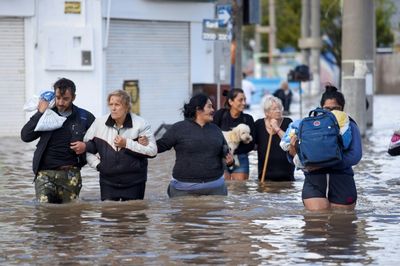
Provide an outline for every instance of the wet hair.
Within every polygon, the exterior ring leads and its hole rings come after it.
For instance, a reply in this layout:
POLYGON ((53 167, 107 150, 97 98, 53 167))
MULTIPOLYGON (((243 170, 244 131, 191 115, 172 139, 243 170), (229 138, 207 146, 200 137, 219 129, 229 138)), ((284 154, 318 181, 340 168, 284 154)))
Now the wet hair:
POLYGON ((209 98, 206 94, 202 93, 201 93, 194 95, 189 101, 189 103, 184 104, 183 109, 183 114, 185 119, 190 119, 194 120, 196 117, 196 111, 199 110, 203 110, 209 99, 209 98))
POLYGON ((237 96, 237 95, 241 93, 244 94, 244 91, 242 89, 238 88, 233 88, 235 89, 227 90, 223 91, 223 96, 227 97, 226 98, 226 102, 225 100, 224 106, 225 108, 230 109, 229 99, 233 101, 237 96))
POLYGON ((58 88, 62 96, 63 95, 64 95, 68 89, 69 90, 70 90, 72 96, 75 96, 76 91, 76 87, 73 81, 70 80, 65 78, 61 78, 55 82, 53 86, 54 90, 55 93, 58 88))
POLYGON ((271 95, 272 96, 267 96, 265 100, 263 105, 264 111, 265 112, 269 112, 274 102, 275 103, 276 103, 279 108, 283 111, 283 107, 282 102, 280 99, 276 97, 271 95))
POLYGON ((338 103, 343 109, 345 105, 345 99, 343 94, 334 86, 330 84, 329 84, 325 86, 325 91, 322 95, 320 103, 321 107, 324 105, 327 100, 332 99, 336 100, 337 104, 338 103))
POLYGON ((112 96, 120 97, 121 99, 122 104, 127 107, 128 107, 128 112, 130 112, 131 108, 131 98, 129 94, 124 90, 118 89, 120 90, 115 90, 109 93, 107 97, 107 103, 109 103, 112 96))

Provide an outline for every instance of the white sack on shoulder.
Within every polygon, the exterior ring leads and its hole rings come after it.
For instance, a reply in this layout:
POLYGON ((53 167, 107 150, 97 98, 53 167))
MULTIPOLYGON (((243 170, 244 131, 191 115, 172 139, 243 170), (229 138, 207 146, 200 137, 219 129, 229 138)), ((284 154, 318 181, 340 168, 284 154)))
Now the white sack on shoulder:
POLYGON ((40 118, 34 131, 49 131, 61 128, 66 119, 65 117, 60 116, 56 113, 50 109, 46 109, 46 110, 40 118))
POLYGON ((23 110, 26 112, 36 111, 38 107, 39 100, 39 96, 34 96, 28 100, 24 105, 23 110))
POLYGON ((40 96, 35 95, 27 101, 24 105, 23 110, 26 112, 36 111, 38 107, 40 99, 45 100, 50 103, 49 104, 48 108, 53 108, 55 104, 55 99, 54 92, 52 91, 44 91, 40 93, 40 96))

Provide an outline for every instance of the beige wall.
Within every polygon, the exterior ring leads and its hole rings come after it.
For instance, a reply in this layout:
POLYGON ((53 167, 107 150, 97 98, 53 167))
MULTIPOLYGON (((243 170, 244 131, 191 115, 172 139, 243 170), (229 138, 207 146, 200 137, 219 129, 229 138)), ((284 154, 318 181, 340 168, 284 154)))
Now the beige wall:
POLYGON ((376 90, 376 94, 400 94, 400 52, 395 54, 376 54, 376 83, 377 85, 376 90))

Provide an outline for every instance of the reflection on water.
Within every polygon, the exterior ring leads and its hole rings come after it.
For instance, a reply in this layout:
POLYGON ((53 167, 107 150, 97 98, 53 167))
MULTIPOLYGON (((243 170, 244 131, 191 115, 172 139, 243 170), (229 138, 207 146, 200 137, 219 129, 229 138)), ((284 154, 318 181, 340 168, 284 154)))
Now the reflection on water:
POLYGON ((357 220, 357 215, 353 212, 339 214, 335 213, 315 214, 304 214, 304 226, 302 227, 303 233, 303 244, 305 249, 310 256, 307 258, 311 261, 315 261, 316 257, 320 261, 325 262, 348 263, 358 263, 365 264, 370 262, 368 257, 366 254, 364 246, 369 240, 366 234, 365 227, 365 222, 357 220))
POLYGON ((263 183, 259 183, 258 186, 257 192, 264 193, 292 193, 295 187, 293 182, 273 182, 267 181, 263 183))
POLYGON ((370 129, 364 141, 364 157, 362 163, 356 167, 356 181, 359 193, 358 205, 355 212, 332 212, 314 213, 305 211, 301 201, 301 191, 303 179, 301 172, 296 172, 296 182, 268 182, 261 185, 257 182, 255 153, 251 154, 251 179, 247 182, 228 182, 229 197, 207 197, 170 199, 165 195, 174 159, 173 152, 162 154, 155 160, 150 160, 149 179, 144 201, 128 202, 100 202, 98 178, 97 173, 87 167, 83 169, 83 186, 80 201, 65 205, 35 204, 31 167, 32 153, 36 145, 23 143, 17 138, 1 138, 0 169, 0 224, 2 231, 0 242, 0 265, 18 264, 33 265, 39 264, 110 265, 220 264, 331 265, 397 265, 400 258, 398 251, 400 244, 400 183, 399 158, 389 157, 386 153, 388 142, 393 129, 393 117, 386 118, 386 114, 399 114, 394 109, 400 98, 380 96, 376 98, 375 127, 370 129))

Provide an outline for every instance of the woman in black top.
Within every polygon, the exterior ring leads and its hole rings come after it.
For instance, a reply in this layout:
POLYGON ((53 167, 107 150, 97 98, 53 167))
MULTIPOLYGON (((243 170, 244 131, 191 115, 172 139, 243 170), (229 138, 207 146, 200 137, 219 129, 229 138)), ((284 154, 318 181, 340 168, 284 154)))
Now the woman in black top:
POLYGON ((254 121, 251 115, 242 113, 246 106, 246 99, 244 93, 242 89, 233 89, 228 91, 225 96, 227 96, 227 99, 225 103, 225 107, 217 111, 214 115, 214 123, 218 125, 223 131, 228 131, 242 123, 247 124, 250 128, 250 133, 253 138, 253 141, 247 144, 241 143, 240 144, 234 153, 238 155, 240 166, 235 166, 230 169, 226 169, 224 173, 225 179, 230 180, 247 180, 249 176, 249 164, 248 153, 253 150, 254 146, 254 137, 255 132, 254 121))
POLYGON ((292 120, 289 118, 282 116, 283 110, 282 102, 278 97, 270 96, 264 101, 264 108, 265 118, 259 119, 255 122, 255 128, 256 132, 255 137, 255 142, 257 146, 258 160, 258 177, 261 181, 265 160, 268 142, 270 135, 272 135, 271 145, 266 169, 265 180, 276 181, 294 181, 294 166, 288 161, 286 152, 281 149, 280 144, 281 139, 292 120))
POLYGON ((224 162, 228 165, 233 164, 233 156, 228 151, 227 144, 222 133, 217 126, 212 123, 214 110, 211 101, 207 95, 199 94, 192 97, 188 103, 184 105, 183 112, 185 119, 172 125, 157 143, 158 154, 174 148, 176 155, 175 163, 172 174, 172 179, 168 188, 168 195, 172 197, 194 195, 227 195, 227 189, 223 178, 224 162))

